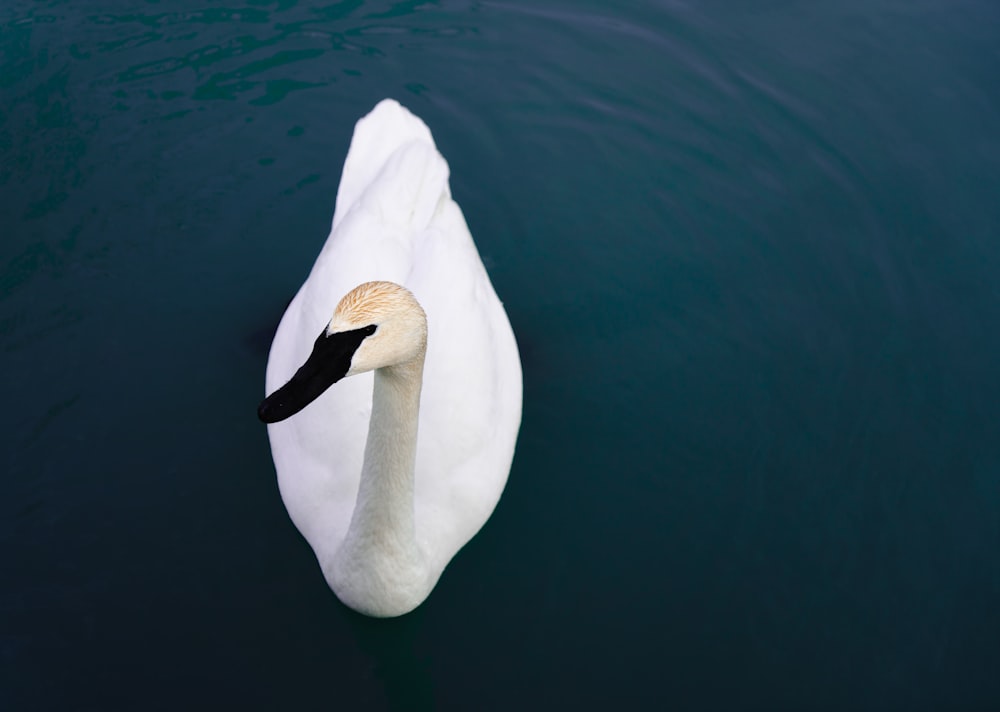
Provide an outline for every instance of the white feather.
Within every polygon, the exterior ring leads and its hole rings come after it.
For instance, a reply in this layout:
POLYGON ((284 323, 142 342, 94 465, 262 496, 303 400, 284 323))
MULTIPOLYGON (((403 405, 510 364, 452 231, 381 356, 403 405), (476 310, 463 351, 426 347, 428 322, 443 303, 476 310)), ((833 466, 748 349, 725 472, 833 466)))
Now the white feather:
POLYGON ((331 232, 308 277, 289 306, 276 332, 267 365, 266 386, 269 394, 285 383, 310 354, 314 342, 343 296, 364 281, 387 280, 409 288, 427 315, 427 347, 419 412, 413 501, 416 539, 428 583, 426 591, 408 594, 403 604, 389 592, 364 594, 373 600, 361 602, 337 589, 345 586, 333 572, 335 556, 343 543, 355 507, 372 405, 372 373, 344 378, 297 415, 268 427, 281 495, 293 522, 312 547, 331 587, 348 604, 372 615, 397 615, 418 605, 430 592, 445 566, 491 515, 507 480, 521 417, 522 375, 517 346, 507 316, 491 284, 458 205, 452 200, 448 184, 449 170, 425 124, 393 100, 384 100, 357 123, 343 170, 331 232))

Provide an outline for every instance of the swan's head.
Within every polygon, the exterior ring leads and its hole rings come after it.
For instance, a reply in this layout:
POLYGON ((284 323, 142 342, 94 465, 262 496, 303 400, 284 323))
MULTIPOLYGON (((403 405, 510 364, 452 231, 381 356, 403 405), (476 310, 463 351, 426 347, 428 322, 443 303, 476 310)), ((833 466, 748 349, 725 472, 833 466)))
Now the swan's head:
POLYGON ((424 311, 411 293, 403 287, 391 282, 378 281, 360 284, 341 299, 329 324, 316 339, 311 355, 288 382, 265 399, 258 408, 258 416, 265 423, 279 422, 299 412, 335 383, 345 377, 377 369, 419 362, 426 350, 427 329, 424 311))

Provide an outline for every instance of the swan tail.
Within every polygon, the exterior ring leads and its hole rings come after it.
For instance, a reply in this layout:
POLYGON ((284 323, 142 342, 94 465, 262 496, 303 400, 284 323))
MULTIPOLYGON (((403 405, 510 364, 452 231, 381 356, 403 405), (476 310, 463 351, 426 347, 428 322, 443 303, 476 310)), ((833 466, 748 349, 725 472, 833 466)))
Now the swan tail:
POLYGON ((447 164, 437 149, 430 131, 424 122, 394 100, 385 98, 368 114, 357 122, 345 163, 338 192, 333 223, 334 230, 347 213, 358 204, 376 211, 384 223, 404 228, 421 229, 428 225, 443 199, 450 199, 447 164))

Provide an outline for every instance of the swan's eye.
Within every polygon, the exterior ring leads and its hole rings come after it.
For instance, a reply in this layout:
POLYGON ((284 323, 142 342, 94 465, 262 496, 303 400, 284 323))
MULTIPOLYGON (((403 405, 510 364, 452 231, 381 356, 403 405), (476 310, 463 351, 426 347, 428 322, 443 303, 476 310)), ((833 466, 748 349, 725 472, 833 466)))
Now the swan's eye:
POLYGON ((366 337, 374 334, 377 330, 378 326, 374 324, 367 326, 357 330, 366 337))

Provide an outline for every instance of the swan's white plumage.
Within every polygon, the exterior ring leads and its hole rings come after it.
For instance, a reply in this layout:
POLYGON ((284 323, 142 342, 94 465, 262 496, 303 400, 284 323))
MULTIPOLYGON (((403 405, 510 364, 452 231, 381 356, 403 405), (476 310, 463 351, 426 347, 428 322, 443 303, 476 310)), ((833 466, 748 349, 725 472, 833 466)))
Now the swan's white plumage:
MULTIPOLYGON (((339 300, 360 283, 381 279, 408 287, 426 313, 428 336, 418 423, 414 501, 416 540, 425 560, 429 587, 411 607, 420 604, 454 554, 476 533, 494 509, 507 480, 521 416, 522 376, 517 346, 505 312, 492 287, 458 205, 452 200, 448 183, 449 170, 424 123, 393 100, 384 100, 357 124, 343 170, 331 232, 308 277, 289 306, 276 332, 267 365, 266 386, 268 394, 286 382, 309 355, 317 335, 328 323, 339 300)), ((268 426, 281 495, 294 524, 311 545, 332 588, 338 590, 332 574, 333 560, 345 537, 357 496, 372 403, 373 376, 370 372, 341 380, 296 416, 268 426)), ((376 616, 402 613, 375 601, 370 607, 345 601, 376 616)))

